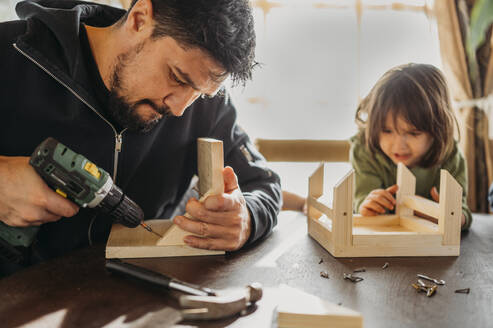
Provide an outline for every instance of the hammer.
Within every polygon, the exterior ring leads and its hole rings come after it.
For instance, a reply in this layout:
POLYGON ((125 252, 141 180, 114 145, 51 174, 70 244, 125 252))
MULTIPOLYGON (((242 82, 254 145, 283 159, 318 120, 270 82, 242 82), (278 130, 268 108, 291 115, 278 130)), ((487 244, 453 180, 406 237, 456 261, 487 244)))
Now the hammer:
POLYGON ((251 305, 262 298, 262 287, 260 283, 252 283, 243 290, 241 291, 236 291, 223 296, 203 296, 183 295, 179 297, 180 306, 187 309, 181 311, 183 319, 198 320, 203 320, 225 318, 243 312, 251 305))
POLYGON ((116 259, 106 260, 106 269, 113 273, 146 282, 155 286, 172 291, 176 291, 188 294, 179 296, 179 302, 181 306, 187 310, 181 310, 183 319, 199 320, 206 319, 216 319, 228 317, 244 311, 250 305, 261 299, 262 295, 262 288, 260 283, 252 283, 243 290, 235 291, 219 296, 214 290, 207 288, 189 284, 153 271, 116 259))

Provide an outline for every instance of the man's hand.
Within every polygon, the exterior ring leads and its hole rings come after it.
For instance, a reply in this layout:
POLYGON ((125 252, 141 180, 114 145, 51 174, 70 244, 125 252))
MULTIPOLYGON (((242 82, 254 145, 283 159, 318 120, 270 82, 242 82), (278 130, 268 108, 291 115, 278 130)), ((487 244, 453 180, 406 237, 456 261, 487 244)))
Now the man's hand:
POLYGON ((77 205, 59 195, 49 188, 46 184, 36 172, 29 164, 29 157, 2 157, 0 159, 0 220, 10 226, 24 227, 35 225, 37 226, 47 222, 57 221, 62 217, 70 217, 76 214, 80 208, 77 205))
POLYGON ((174 223, 181 228, 199 236, 188 235, 184 239, 185 243, 193 247, 205 249, 233 251, 242 247, 249 238, 251 231, 251 221, 250 214, 246 206, 246 202, 238 185, 237 177, 231 167, 227 167, 223 169, 223 175, 225 187, 225 192, 221 195, 216 195, 210 196, 202 203, 193 198, 188 201, 186 208, 187 213, 192 216, 194 220, 189 219, 184 216, 178 216, 174 218, 174 223))
POLYGON ((385 213, 386 209, 392 210, 396 203, 394 196, 398 189, 398 185, 394 185, 384 189, 376 189, 370 192, 363 202, 360 206, 359 211, 361 215, 366 216, 374 216, 385 213))

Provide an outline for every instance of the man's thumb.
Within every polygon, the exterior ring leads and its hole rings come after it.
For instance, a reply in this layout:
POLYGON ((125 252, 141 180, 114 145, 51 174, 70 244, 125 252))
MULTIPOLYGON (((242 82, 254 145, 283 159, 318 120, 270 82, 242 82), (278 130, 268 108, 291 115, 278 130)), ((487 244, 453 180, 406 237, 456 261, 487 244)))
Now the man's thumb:
POLYGON ((223 169, 224 189, 226 194, 234 190, 239 188, 238 183, 238 181, 233 169, 229 166, 228 166, 223 169))

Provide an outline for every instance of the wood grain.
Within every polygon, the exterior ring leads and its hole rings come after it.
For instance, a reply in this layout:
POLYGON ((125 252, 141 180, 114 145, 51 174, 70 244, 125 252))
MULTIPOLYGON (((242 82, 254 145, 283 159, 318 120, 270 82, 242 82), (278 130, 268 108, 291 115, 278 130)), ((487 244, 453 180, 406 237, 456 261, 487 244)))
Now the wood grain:
POLYGON ((399 162, 397 176, 397 183, 399 187, 396 198, 396 214, 371 217, 357 216, 353 222, 352 213, 352 197, 353 175, 352 171, 345 175, 334 188, 332 208, 318 200, 323 184, 323 164, 309 177, 308 213, 308 234, 335 257, 370 257, 379 256, 384 257, 407 256, 458 256, 460 252, 460 222, 462 199, 462 190, 460 186, 447 171, 441 170, 441 195, 439 204, 414 195, 416 180, 412 174, 403 164, 399 162), (413 215, 414 210, 438 218, 438 224, 427 221, 413 215))

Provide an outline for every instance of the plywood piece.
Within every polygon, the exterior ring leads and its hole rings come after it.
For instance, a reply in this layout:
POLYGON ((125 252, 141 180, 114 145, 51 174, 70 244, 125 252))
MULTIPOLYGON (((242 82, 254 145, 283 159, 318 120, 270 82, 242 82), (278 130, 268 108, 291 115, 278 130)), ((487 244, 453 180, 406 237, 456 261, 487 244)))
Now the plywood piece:
POLYGON ((308 140, 304 139, 300 140, 256 139, 255 144, 260 153, 270 162, 348 162, 349 158, 350 144, 348 140, 308 140))
POLYGON ((367 216, 363 216, 358 214, 353 214, 352 220, 353 222, 353 227, 358 226, 395 226, 399 225, 400 221, 400 217, 394 214, 384 215, 371 216, 371 217, 367 216))
MULTIPOLYGON (((352 242, 352 196, 354 171, 351 171, 343 177, 339 183, 334 188, 334 193, 332 223, 332 228, 333 240, 335 248, 351 246, 352 242)), ((326 215, 330 216, 330 213, 326 215)))
MULTIPOLYGON (((119 224, 114 224, 111 231, 106 247, 106 258, 142 258, 163 257, 186 256, 213 255, 225 254, 221 251, 212 251, 194 248, 186 245, 178 245, 160 246, 156 244, 160 238, 150 233, 140 226, 133 228, 128 228, 119 224)), ((150 220, 145 222, 160 234, 164 234, 172 225, 171 220, 150 220)))
MULTIPOLYGON (((114 243, 111 245, 107 244, 107 256, 118 257, 130 257, 134 258, 145 257, 191 256, 224 254, 224 251, 214 251, 195 248, 186 245, 183 237, 194 234, 183 230, 176 225, 169 222, 164 230, 159 232, 163 237, 159 238, 145 230, 141 233, 137 234, 135 229, 129 229, 117 225, 113 225, 111 233, 114 243)), ((202 202, 210 195, 222 194, 224 191, 224 184, 222 172, 224 166, 222 141, 209 138, 199 138, 197 141, 198 163, 200 201, 202 202)), ((152 229, 157 229, 152 225, 150 225, 152 229)), ((187 213, 184 215, 191 218, 187 213)))
POLYGON ((443 235, 443 245, 460 245, 461 218, 462 216, 462 188, 458 182, 445 170, 441 170, 440 190, 439 221, 438 219, 439 230, 443 235))
POLYGON ((374 248, 370 246, 361 246, 359 245, 350 247, 340 250, 332 256, 339 258, 358 257, 421 257, 444 256, 458 256, 460 253, 460 248, 456 245, 445 246, 441 245, 437 245, 432 248, 415 247, 411 248, 407 246, 402 247, 400 246, 374 248))
POLYGON ((174 224, 172 224, 170 228, 164 233, 162 238, 157 241, 156 245, 162 246, 171 245, 185 245, 184 241, 183 241, 185 236, 190 235, 195 235, 182 229, 178 226, 174 224))
POLYGON ((285 285, 280 285, 280 302, 277 308, 277 319, 278 327, 283 328, 293 328, 297 327, 314 328, 322 327, 343 328, 359 328, 363 327, 363 316, 358 312, 323 300, 318 297, 290 287, 285 285))
POLYGON ((414 216, 404 216, 400 217, 400 225, 414 231, 421 232, 426 232, 439 233, 439 232, 437 224, 422 218, 412 215, 414 216))
MULTIPOLYGON (((203 202, 208 196, 213 195, 222 194, 224 191, 224 184, 222 172, 224 167, 223 150, 223 145, 222 141, 210 138, 199 138, 197 141, 198 167, 199 181, 199 193, 201 197, 199 201, 203 202)), ((177 245, 184 246, 186 245, 182 238, 188 235, 192 235, 191 233, 186 231, 175 225, 173 225, 162 238, 158 241, 157 245, 164 246, 168 245, 173 246, 177 245)), ((187 214, 184 215, 191 219, 191 217, 187 214)))
POLYGON ((198 160, 199 191, 201 197, 207 193, 211 195, 216 195, 224 193, 224 185, 222 172, 224 167, 223 150, 223 145, 222 141, 210 138, 199 138, 197 142, 198 160))
MULTIPOLYGON (((418 211, 434 218, 438 219, 439 215, 439 204, 433 201, 420 196, 412 195, 414 196, 402 196, 402 203, 407 207, 416 211, 418 211)), ((405 213, 400 215, 406 215, 405 213)))
MULTIPOLYGON (((308 202, 311 202, 313 205, 313 200, 319 198, 323 193, 324 166, 323 164, 320 164, 313 174, 309 177, 308 186, 308 202)), ((318 217, 318 213, 314 213, 313 206, 308 206, 307 211, 307 215, 308 219, 312 219, 318 217)))
POLYGON ((329 217, 332 217, 332 209, 330 208, 325 204, 316 200, 313 196, 309 196, 308 199, 312 207, 320 212, 326 213, 329 217))
POLYGON ((323 218, 317 219, 308 219, 308 232, 310 236, 314 239, 327 250, 332 253, 334 253, 334 245, 332 242, 332 234, 331 221, 325 217, 326 222, 322 219, 326 216, 321 217, 323 218))
MULTIPOLYGON (((462 214, 462 190, 457 182, 445 170, 441 174, 441 187, 439 204, 414 195, 415 189, 415 179, 412 173, 401 163, 398 168, 398 181, 400 193, 397 198, 397 214, 365 217, 360 215, 353 216, 351 211, 352 197, 352 171, 345 176, 334 189, 333 208, 329 208, 326 204, 319 202, 320 196, 308 198, 308 210, 317 211, 319 217, 308 217, 308 234, 335 257, 414 256, 458 256, 460 252, 460 218, 462 214), (431 216, 437 216, 443 227, 440 228, 438 224, 413 215, 413 208, 431 216)), ((323 177, 320 173, 324 169, 319 167, 310 180, 311 186, 309 191, 315 194, 313 186, 323 186, 323 177), (314 176, 319 178, 313 181, 314 176)))
POLYGON ((413 210, 410 208, 404 205, 403 200, 404 196, 411 196, 415 195, 416 179, 407 167, 403 163, 398 163, 397 172, 397 180, 398 190, 396 194, 396 214, 400 216, 406 215, 410 216, 413 215, 413 210))

